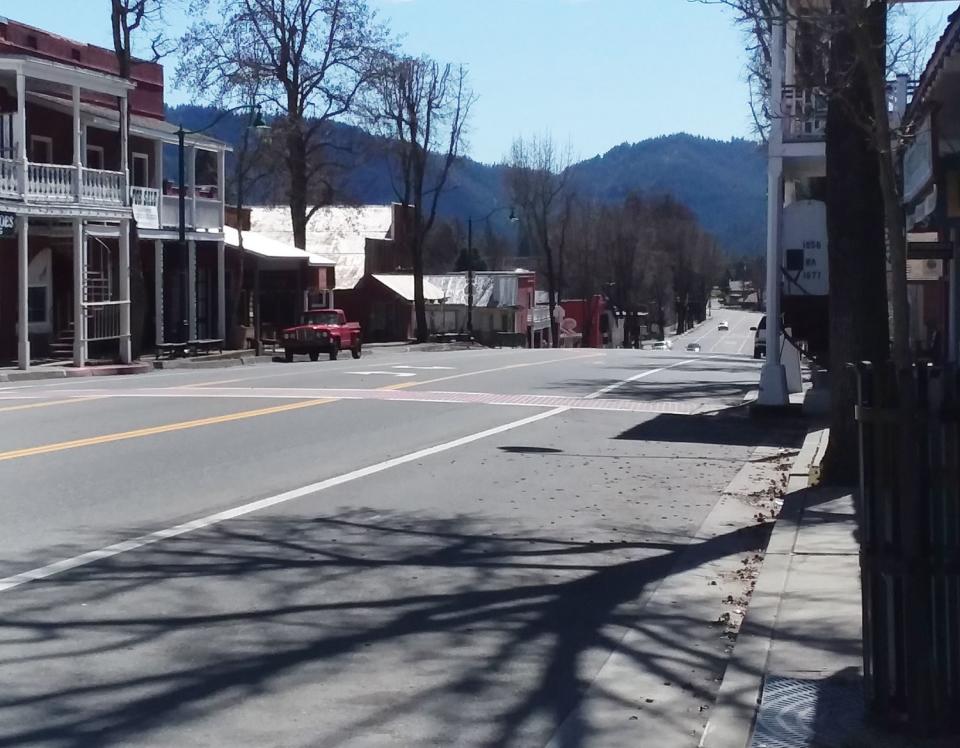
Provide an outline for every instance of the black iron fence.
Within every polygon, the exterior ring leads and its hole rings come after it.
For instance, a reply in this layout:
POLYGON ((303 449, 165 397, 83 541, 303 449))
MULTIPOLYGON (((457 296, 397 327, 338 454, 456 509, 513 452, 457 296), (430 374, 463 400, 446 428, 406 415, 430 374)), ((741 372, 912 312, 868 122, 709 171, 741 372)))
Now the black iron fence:
POLYGON ((864 672, 868 707, 882 721, 924 735, 955 733, 960 725, 960 470, 960 370, 919 364, 905 371, 865 364, 858 367, 858 419, 860 439, 861 566, 863 597, 864 672))

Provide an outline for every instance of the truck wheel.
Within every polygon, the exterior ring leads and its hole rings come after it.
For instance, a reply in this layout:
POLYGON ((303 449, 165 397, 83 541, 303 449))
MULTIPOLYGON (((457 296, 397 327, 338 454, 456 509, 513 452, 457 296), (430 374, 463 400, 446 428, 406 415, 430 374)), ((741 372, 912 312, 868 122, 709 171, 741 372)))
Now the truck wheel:
POLYGON ((362 343, 358 340, 354 347, 351 350, 352 357, 355 359, 360 359, 362 354, 362 343))
POLYGON ((339 352, 339 343, 334 343, 330 349, 329 354, 329 360, 333 361, 337 360, 339 352))
POLYGON ((312 362, 315 362, 319 360, 319 352, 317 351, 312 351, 309 353, 309 357, 312 362))
POLYGON ((293 352, 289 351, 285 351, 284 356, 284 360, 288 363, 292 363, 294 359, 294 355, 293 352))

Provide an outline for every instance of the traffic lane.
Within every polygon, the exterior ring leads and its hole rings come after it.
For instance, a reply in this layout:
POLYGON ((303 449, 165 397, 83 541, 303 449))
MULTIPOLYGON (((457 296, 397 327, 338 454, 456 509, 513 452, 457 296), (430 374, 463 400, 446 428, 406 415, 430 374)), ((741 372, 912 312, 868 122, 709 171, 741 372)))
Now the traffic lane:
POLYGON ((693 357, 672 368, 653 372, 650 376, 616 385, 600 397, 645 401, 649 400, 661 402, 698 403, 704 407, 726 407, 740 405, 745 395, 756 388, 761 366, 751 360, 740 360, 730 357, 713 357, 708 354, 693 357))
POLYGON ((202 397, 128 397, 102 390, 91 390, 89 394, 79 394, 40 403, 30 402, 31 407, 3 412, 0 406, 0 466, 10 457, 8 453, 82 439, 93 439, 106 436, 247 413, 255 414, 275 407, 282 413, 297 401, 266 398, 247 399, 202 397))
POLYGON ((626 399, 648 402, 689 400, 691 404, 706 402, 726 404, 739 392, 740 397, 755 386, 759 371, 753 363, 739 357, 668 351, 627 350, 618 349, 592 352, 570 353, 568 363, 561 367, 529 367, 475 374, 469 377, 436 382, 410 383, 409 391, 436 390, 454 392, 493 392, 504 394, 560 395, 606 399, 626 399))
POLYGON ((491 367, 490 361, 519 359, 524 351, 505 349, 478 349, 458 351, 387 353, 366 354, 359 360, 341 358, 334 362, 326 360, 318 362, 298 361, 290 364, 280 361, 250 365, 216 368, 160 370, 134 376, 106 377, 90 377, 12 385, 0 388, 0 399, 44 395, 54 396, 61 390, 110 388, 120 390, 127 388, 197 386, 220 382, 260 384, 275 379, 291 386, 314 386, 330 377, 344 377, 336 386, 360 381, 356 375, 350 373, 356 370, 383 369, 412 372, 419 376, 426 377, 437 371, 456 371, 491 367))
POLYGON ((699 342, 702 352, 729 355, 745 355, 752 356, 752 345, 754 333, 749 328, 758 324, 762 314, 749 312, 728 312, 715 313, 709 322, 710 328, 704 331, 701 335, 697 335, 698 330, 694 330, 688 335, 682 336, 683 348, 690 342, 699 342), (718 329, 719 321, 726 320, 729 324, 729 330, 723 331, 718 329))
MULTIPOLYGON (((627 632, 644 625, 643 604, 680 556, 693 533, 750 450, 742 445, 656 441, 657 419, 568 412, 535 424, 259 514, 133 552, 1 595, 0 651, 7 687, 0 701, 0 743, 26 745, 126 742, 141 745, 292 745, 308 743, 322 745, 544 745, 627 632), (619 438, 640 426, 649 430, 649 438, 619 438)), ((706 621, 686 621, 678 599, 674 641, 662 645, 682 660, 682 676, 703 703, 715 689, 724 643, 706 621)), ((668 665, 660 655, 637 653, 637 667, 654 670, 668 665)))
POLYGON ((0 484, 3 488, 4 520, 0 527, 0 575, 9 575, 139 534, 292 489, 538 413, 544 409, 456 404, 337 401, 287 412, 0 461, 0 484))

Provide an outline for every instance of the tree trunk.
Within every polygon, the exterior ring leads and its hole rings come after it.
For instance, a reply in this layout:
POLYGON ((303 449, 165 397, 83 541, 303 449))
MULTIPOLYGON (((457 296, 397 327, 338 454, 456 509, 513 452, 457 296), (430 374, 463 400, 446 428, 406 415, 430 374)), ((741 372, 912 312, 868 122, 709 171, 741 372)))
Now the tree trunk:
POLYGON ((131 220, 129 231, 130 294, 131 356, 133 360, 139 359, 142 354, 146 320, 146 286, 143 269, 143 255, 140 248, 139 234, 136 220, 131 220))
POLYGON ((426 306, 424 292, 424 273, 423 250, 422 245, 424 241, 420 227, 419 205, 417 209, 418 213, 414 220, 414 224, 411 250, 414 275, 415 332, 417 343, 423 343, 427 342, 429 334, 426 317, 426 306))
POLYGON ((551 343, 552 347, 560 347, 559 332, 559 326, 557 323, 555 311, 557 303, 556 288, 556 278, 554 269, 553 256, 552 251, 549 245, 543 247, 547 272, 548 296, 549 321, 551 332, 551 343))
POLYGON ((290 175, 289 188, 289 203, 292 225, 294 246, 300 249, 306 250, 306 245, 308 188, 306 156, 306 149, 299 122, 295 122, 291 124, 292 129, 288 137, 288 149, 287 158, 290 175))
MULTIPOLYGON (((835 81, 845 81, 833 87, 843 89, 842 99, 835 97, 828 109, 826 149, 827 188, 826 197, 829 250, 830 292, 829 296, 831 417, 829 442, 824 461, 824 476, 830 482, 848 484, 856 483, 858 471, 858 440, 854 416, 855 382, 847 364, 865 360, 881 362, 889 358, 889 345, 883 200, 876 149, 861 123, 868 120, 873 110, 868 79, 849 33, 839 32, 833 38, 831 48, 831 70, 835 81)), ((843 10, 843 0, 834 0, 834 11, 843 10)))

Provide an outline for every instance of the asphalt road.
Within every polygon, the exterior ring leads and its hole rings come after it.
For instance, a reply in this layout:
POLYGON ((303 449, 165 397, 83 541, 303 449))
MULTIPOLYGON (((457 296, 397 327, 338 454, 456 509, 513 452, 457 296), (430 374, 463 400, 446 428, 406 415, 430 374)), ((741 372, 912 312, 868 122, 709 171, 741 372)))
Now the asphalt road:
POLYGON ((758 380, 759 364, 750 359, 756 315, 716 310, 708 323, 677 339, 673 351, 489 350, 436 353, 373 351, 361 358, 39 383, 0 388, 0 642, 0 745, 157 745, 364 745, 622 745, 624 740, 657 739, 651 745, 695 745, 729 649, 729 637, 714 624, 727 592, 741 594, 735 574, 744 554, 762 546, 764 532, 753 528, 751 491, 771 480, 757 451, 793 447, 797 432, 750 422, 739 405, 758 380), (728 333, 715 329, 721 316, 731 324, 728 333), (701 352, 684 351, 695 339, 701 352))

